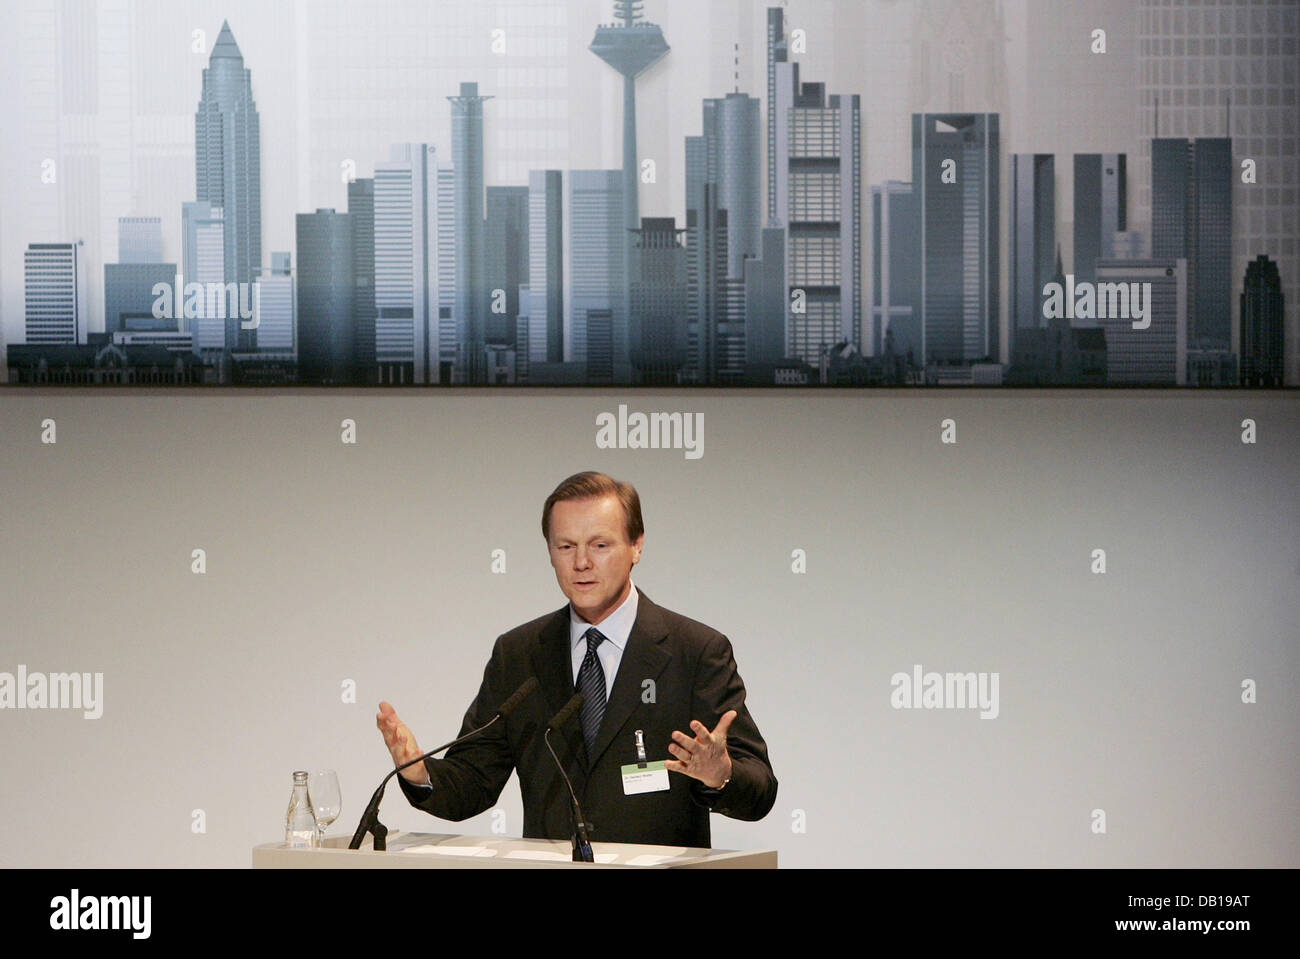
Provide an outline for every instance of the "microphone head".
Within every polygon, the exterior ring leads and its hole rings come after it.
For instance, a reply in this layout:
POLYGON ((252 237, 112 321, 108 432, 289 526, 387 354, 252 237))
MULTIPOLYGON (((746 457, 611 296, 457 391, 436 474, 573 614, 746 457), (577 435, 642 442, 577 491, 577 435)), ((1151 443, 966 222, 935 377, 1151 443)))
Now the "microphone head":
POLYGON ((563 726, 571 718, 573 714, 579 710, 585 698, 581 692, 577 692, 551 720, 548 724, 548 728, 557 729, 563 726))
POLYGON ((537 688, 539 684, 535 677, 530 676, 524 682, 500 708, 498 712, 502 718, 506 718, 522 704, 537 688))

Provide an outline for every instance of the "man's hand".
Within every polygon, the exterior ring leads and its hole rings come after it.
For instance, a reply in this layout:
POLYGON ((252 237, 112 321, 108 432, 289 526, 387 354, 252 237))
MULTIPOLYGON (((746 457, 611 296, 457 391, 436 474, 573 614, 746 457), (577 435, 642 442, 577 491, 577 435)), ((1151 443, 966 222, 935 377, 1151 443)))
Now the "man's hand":
MULTIPOLYGON (((411 731, 400 720, 391 704, 382 700, 379 706, 380 710, 376 717, 376 723, 383 736, 391 755, 395 766, 415 759, 422 754, 411 731)), ((428 785, 430 781, 427 771, 423 763, 419 763, 402 770, 399 775, 415 785, 428 785)))
POLYGON ((719 788, 731 777, 732 763, 726 745, 728 728, 737 715, 736 710, 729 710, 720 719, 712 733, 699 720, 692 720, 690 725, 697 735, 693 739, 680 731, 674 731, 672 735, 675 742, 669 744, 668 749, 678 759, 666 761, 665 766, 669 770, 685 774, 700 781, 710 788, 719 788))

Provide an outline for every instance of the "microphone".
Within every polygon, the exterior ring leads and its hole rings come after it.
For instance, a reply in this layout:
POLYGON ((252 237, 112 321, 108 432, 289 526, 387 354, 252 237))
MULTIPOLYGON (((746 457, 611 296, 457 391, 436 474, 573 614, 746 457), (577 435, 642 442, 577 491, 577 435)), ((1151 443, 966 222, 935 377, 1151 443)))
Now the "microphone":
POLYGON ((565 725, 582 704, 584 700, 583 693, 577 692, 548 723, 544 736, 545 743, 568 789, 571 799, 570 812, 574 830, 571 836, 572 850, 572 862, 594 862, 594 856, 590 841, 587 835, 588 824, 586 824, 572 784, 549 741, 549 736, 552 731, 565 725))
POLYGON ((558 729, 564 726, 572 716, 580 708, 584 701, 583 693, 577 692, 571 698, 562 708, 548 723, 547 729, 558 729))
POLYGON ((500 707, 489 722, 452 741, 396 767, 386 775, 372 797, 348 846, 350 850, 358 849, 366 833, 374 833, 373 849, 383 852, 386 848, 387 827, 378 821, 378 809, 388 781, 403 769, 426 760, 483 732, 499 720, 507 717, 516 710, 523 701, 536 690, 539 684, 535 677, 530 676, 520 686, 500 707))
POLYGON ((535 677, 530 676, 524 682, 499 708, 498 715, 502 718, 508 718, 528 696, 537 689, 539 682, 535 677))

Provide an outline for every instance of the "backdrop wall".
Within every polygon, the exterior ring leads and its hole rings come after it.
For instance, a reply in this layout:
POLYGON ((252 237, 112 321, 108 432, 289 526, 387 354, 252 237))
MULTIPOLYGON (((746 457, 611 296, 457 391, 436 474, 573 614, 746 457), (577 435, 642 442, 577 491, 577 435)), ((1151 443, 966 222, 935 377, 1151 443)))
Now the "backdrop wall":
MULTIPOLYGON (((67 708, 0 708, 6 786, 0 794, 0 866, 247 866, 252 845, 280 839, 294 768, 336 768, 345 806, 334 831, 350 831, 389 761, 373 719, 379 699, 391 700, 427 749, 454 736, 498 633, 563 605, 539 530, 542 501, 561 478, 600 468, 639 487, 648 534, 633 581, 657 602, 729 635, 780 785, 776 808, 759 824, 712 819, 717 848, 776 847, 786 866, 1252 866, 1300 864, 1295 822, 1300 538, 1297 395, 1285 393, 1090 392, 772 393, 554 391, 115 393, 29 389, 0 401, 2 671, 19 699, 17 671, 102 673, 102 716, 67 708), (625 404, 630 413, 675 412, 703 418, 703 450, 598 448, 597 419, 625 404), (995 708, 896 708, 916 666, 924 672, 998 674, 995 708), (355 444, 342 442, 344 420, 355 421, 355 444)), ((515 779, 491 814, 449 825, 410 808, 391 785, 383 818, 394 829, 519 835, 523 821, 515 779)))

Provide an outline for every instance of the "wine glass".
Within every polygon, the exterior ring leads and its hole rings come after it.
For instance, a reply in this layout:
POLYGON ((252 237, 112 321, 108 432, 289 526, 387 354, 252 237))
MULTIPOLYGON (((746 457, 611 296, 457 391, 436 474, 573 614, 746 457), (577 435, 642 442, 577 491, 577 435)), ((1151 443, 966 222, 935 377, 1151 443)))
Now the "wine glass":
POLYGON ((320 770, 312 772, 308 790, 317 826, 317 846, 323 849, 325 830, 339 817, 341 810, 341 797, 339 784, 336 772, 332 770, 320 770))

